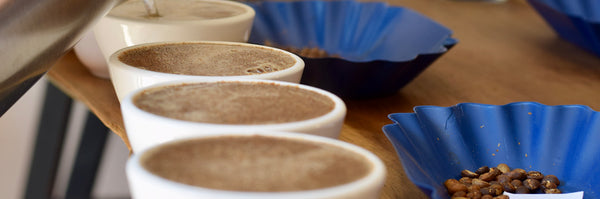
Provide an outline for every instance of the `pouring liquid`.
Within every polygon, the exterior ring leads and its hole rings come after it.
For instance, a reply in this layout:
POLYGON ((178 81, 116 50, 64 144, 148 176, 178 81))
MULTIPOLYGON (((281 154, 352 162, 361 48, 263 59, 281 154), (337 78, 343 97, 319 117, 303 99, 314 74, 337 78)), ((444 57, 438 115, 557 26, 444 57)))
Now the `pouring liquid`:
POLYGON ((143 0, 143 1, 145 5, 146 11, 148 12, 148 16, 151 17, 160 17, 160 15, 156 6, 156 4, 155 0, 143 0))

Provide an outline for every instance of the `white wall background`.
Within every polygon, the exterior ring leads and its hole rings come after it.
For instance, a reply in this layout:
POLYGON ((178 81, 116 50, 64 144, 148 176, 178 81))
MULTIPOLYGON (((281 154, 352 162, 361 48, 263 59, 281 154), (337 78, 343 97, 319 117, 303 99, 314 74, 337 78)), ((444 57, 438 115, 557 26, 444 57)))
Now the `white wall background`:
MULTIPOLYGON (((18 199, 23 198, 29 171, 29 165, 36 135, 47 81, 43 78, 35 85, 6 113, 0 119, 0 199, 18 199)), ((129 192, 126 180, 124 168, 128 155, 128 150, 119 137, 110 132, 103 158, 98 172, 95 186, 93 190, 93 198, 102 199, 112 199, 129 198, 129 192)), ((85 119, 87 109, 84 104, 74 101, 70 121, 57 177, 53 194, 55 198, 64 198, 71 167, 85 119)))

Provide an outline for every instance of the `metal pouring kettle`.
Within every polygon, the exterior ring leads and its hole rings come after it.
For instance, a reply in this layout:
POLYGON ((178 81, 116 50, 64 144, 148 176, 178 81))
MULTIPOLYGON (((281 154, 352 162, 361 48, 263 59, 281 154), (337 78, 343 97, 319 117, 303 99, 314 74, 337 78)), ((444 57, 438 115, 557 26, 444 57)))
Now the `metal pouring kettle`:
POLYGON ((99 18, 103 16, 115 5, 121 0, 0 0, 0 117, 36 82, 46 73, 53 63, 72 48, 86 30, 90 28, 99 18))

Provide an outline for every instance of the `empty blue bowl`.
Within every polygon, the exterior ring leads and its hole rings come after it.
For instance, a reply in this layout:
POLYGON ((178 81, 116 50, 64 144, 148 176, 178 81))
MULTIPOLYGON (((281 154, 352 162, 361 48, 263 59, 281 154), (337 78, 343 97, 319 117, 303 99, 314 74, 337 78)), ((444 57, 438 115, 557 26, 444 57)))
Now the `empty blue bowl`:
POLYGON ((546 21, 557 33, 560 37, 600 57, 600 1, 596 0, 527 0, 532 6, 546 21))
POLYGON ((460 177, 460 171, 464 169, 475 170, 482 166, 495 166, 501 163, 506 163, 512 168, 522 168, 526 170, 536 170, 546 174, 556 175, 561 181, 560 189, 565 193, 584 191, 584 199, 600 198, 600 143, 600 114, 586 106, 580 105, 568 105, 550 106, 532 102, 519 102, 503 105, 492 105, 469 103, 463 103, 450 107, 426 106, 416 106, 413 113, 390 113, 389 118, 395 123, 383 126, 383 131, 396 149, 407 175, 425 194, 435 199, 450 198, 443 184, 446 179, 460 177))
POLYGON ((392 6, 382 2, 362 2, 344 0, 340 1, 295 1, 289 2, 269 1, 247 2, 257 11, 249 42, 260 44, 268 44, 276 47, 297 49, 318 48, 332 56, 318 58, 302 57, 306 64, 301 83, 325 89, 345 98, 368 98, 394 94, 458 42, 451 37, 452 31, 428 18, 407 8, 392 6))

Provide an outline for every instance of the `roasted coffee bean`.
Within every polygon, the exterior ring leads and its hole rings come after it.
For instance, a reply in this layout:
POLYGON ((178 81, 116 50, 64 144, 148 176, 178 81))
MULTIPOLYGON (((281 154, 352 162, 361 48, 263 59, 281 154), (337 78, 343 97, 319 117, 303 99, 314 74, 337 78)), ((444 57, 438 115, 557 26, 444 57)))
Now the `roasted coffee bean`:
POLYGON ((472 192, 468 192, 466 196, 465 197, 469 198, 473 198, 474 197, 474 193, 472 192))
POLYGON ((543 177, 542 182, 542 183, 546 182, 550 182, 556 184, 556 185, 560 185, 560 181, 558 179, 555 175, 547 175, 543 177))
POLYGON ((538 190, 536 189, 540 188, 540 182, 538 180, 534 179, 525 179, 527 180, 523 181, 523 185, 531 191, 538 190))
POLYGON ((489 182, 496 179, 497 176, 501 174, 500 170, 499 170, 496 168, 491 168, 490 167, 489 172, 482 174, 479 177, 479 179, 489 182))
POLYGON ((544 178, 543 174, 537 171, 529 171, 527 174, 527 178, 530 179, 534 179, 540 181, 544 178))
POLYGON ((542 181, 541 186, 541 188, 544 192, 547 189, 555 189, 559 186, 557 185, 556 184, 549 181, 542 181))
POLYGON ((522 181, 517 179, 515 179, 510 182, 510 183, 514 185, 515 187, 522 186, 522 181))
POLYGON ((513 179, 516 179, 523 180, 527 178, 527 172, 525 170, 518 168, 516 169, 514 169, 510 172, 507 175, 513 179))
POLYGON ((453 194, 459 191, 467 191, 467 186, 459 182, 458 180, 454 179, 449 179, 445 181, 444 184, 450 194, 453 194))
POLYGON ((516 171, 520 173, 527 174, 527 171, 521 168, 516 168, 511 171, 516 171))
POLYGON ((526 173, 523 173, 519 171, 515 170, 512 171, 506 174, 512 179, 523 180, 527 178, 527 177, 526 173))
POLYGON ((489 172, 489 167, 487 166, 483 166, 479 168, 474 172, 480 175, 485 173, 489 172))
POLYGON ((500 164, 496 167, 496 168, 500 170, 502 173, 506 173, 510 172, 510 167, 506 164, 502 163, 500 164))
POLYGON ((496 178, 495 177, 492 173, 487 172, 489 173, 485 173, 479 176, 479 179, 487 182, 491 181, 496 178))
POLYGON ((484 195, 489 195, 496 196, 502 194, 503 190, 503 188, 499 185, 491 185, 491 186, 483 188, 481 188, 481 193, 484 195))
POLYGON ((464 191, 457 191, 459 192, 455 192, 452 196, 453 197, 466 197, 467 193, 464 191))
POLYGON ((461 171, 461 176, 464 177, 475 178, 479 177, 479 174, 473 172, 469 170, 466 169, 461 171))
POLYGON ((505 164, 499 164, 495 167, 491 167, 483 166, 479 168, 474 172, 466 169, 460 172, 462 177, 458 180, 454 179, 447 179, 444 183, 452 199, 507 199, 508 197, 501 194, 505 191, 512 193, 562 193, 558 188, 560 183, 557 177, 553 175, 544 175, 538 171, 531 171, 527 172, 519 167, 512 170, 505 164))
POLYGON ((492 190, 492 194, 490 195, 496 196, 501 195, 503 192, 504 191, 502 185, 498 184, 494 184, 490 185, 490 187, 492 190))
POLYGON ((472 181, 472 185, 476 185, 482 188, 485 187, 491 186, 490 185, 490 183, 483 180, 477 179, 473 179, 472 181))
POLYGON ((506 183, 510 183, 511 179, 508 175, 502 174, 500 176, 499 174, 496 178, 496 181, 499 181, 497 182, 501 184, 506 183))
POLYGON ((474 199, 480 199, 482 196, 481 192, 479 190, 472 192, 468 192, 466 196, 467 198, 474 199))
POLYGON ((470 192, 472 193, 472 199, 481 199, 482 195, 483 194, 479 191, 470 192))
POLYGON ((508 182, 503 183, 501 185, 503 186, 503 190, 510 193, 515 193, 516 191, 516 186, 508 182))
POLYGON ((491 173, 495 176, 497 176, 503 173, 497 168, 494 167, 489 169, 491 170, 487 173, 491 173))
POLYGON ((472 184, 472 182, 473 178, 465 177, 461 177, 463 178, 459 179, 459 183, 460 182, 467 185, 468 184, 472 184))
POLYGON ((478 192, 479 192, 481 187, 477 185, 471 185, 467 187, 468 189, 467 191, 468 193, 477 191, 478 192))
POLYGON ((480 189, 480 191, 482 194, 483 195, 491 195, 492 191, 493 190, 489 187, 484 187, 480 189))
POLYGON ((527 187, 523 186, 518 186, 515 192, 515 193, 519 194, 530 193, 530 191, 527 187))
POLYGON ((563 193, 558 189, 546 189, 544 192, 544 193, 549 194, 558 194, 563 193))

